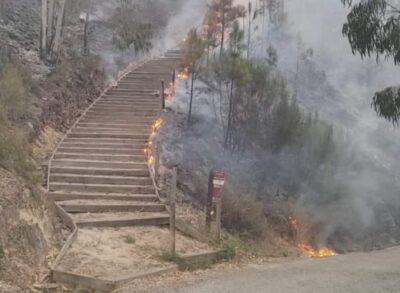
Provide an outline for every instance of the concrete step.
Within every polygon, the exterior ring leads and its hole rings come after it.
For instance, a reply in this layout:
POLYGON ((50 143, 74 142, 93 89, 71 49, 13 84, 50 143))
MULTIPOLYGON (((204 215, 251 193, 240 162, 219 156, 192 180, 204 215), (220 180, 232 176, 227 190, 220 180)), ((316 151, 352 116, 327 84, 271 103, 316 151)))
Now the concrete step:
POLYGON ((137 212, 137 213, 120 212, 118 213, 101 213, 71 214, 71 215, 78 227, 116 227, 133 226, 137 226, 156 225, 156 226, 169 224, 169 215, 165 213, 151 213, 137 212))
POLYGON ((96 154, 105 154, 126 155, 139 155, 144 154, 144 148, 137 149, 129 148, 106 148, 102 147, 98 148, 90 147, 75 147, 61 146, 58 150, 58 152, 65 153, 76 153, 83 154, 81 153, 96 154))
POLYGON ((127 201, 150 202, 157 202, 158 200, 157 196, 153 194, 135 194, 113 193, 97 193, 93 192, 89 193, 85 192, 74 192, 57 191, 53 192, 49 192, 48 195, 49 199, 56 201, 81 200, 110 200, 127 201))
POLYGON ((100 154, 78 153, 65 153, 57 152, 54 157, 54 159, 64 159, 87 160, 91 160, 107 162, 110 161, 120 161, 124 162, 125 161, 130 162, 128 161, 135 162, 146 162, 147 158, 147 155, 143 152, 142 154, 138 155, 134 155, 100 154))
POLYGON ((116 193, 150 194, 154 194, 155 192, 153 185, 124 185, 102 184, 90 184, 74 183, 54 182, 54 181, 50 183, 50 191, 60 191, 85 192, 116 193))
POLYGON ((51 170, 51 174, 68 174, 91 175, 95 175, 116 176, 120 176, 143 177, 149 177, 150 175, 149 170, 145 168, 140 169, 106 168, 101 168, 79 167, 56 167, 52 166, 51 170))
POLYGON ((50 180, 55 182, 72 183, 95 184, 120 185, 151 185, 152 181, 150 177, 134 177, 126 176, 104 175, 93 175, 71 174, 60 174, 52 172, 50 176, 50 180))
POLYGON ((58 204, 67 212, 72 213, 97 213, 120 212, 163 212, 166 210, 165 205, 157 202, 143 202, 129 201, 107 200, 71 200, 67 201, 62 201, 58 204))
POLYGON ((54 159, 52 162, 52 167, 78 167, 91 168, 126 169, 133 169, 148 170, 147 162, 138 162, 116 161, 103 161, 75 159, 54 159))

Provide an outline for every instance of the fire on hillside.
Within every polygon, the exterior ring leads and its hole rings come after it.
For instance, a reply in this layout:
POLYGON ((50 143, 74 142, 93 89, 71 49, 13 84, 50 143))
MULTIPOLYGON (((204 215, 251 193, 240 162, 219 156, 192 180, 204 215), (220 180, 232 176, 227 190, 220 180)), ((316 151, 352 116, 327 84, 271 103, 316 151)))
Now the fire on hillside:
POLYGON ((295 237, 296 237, 297 245, 298 249, 305 255, 309 256, 310 257, 328 257, 336 255, 335 251, 326 247, 320 248, 316 248, 307 241, 304 236, 302 232, 303 229, 302 229, 300 220, 292 216, 289 219, 289 220, 296 234, 295 237))

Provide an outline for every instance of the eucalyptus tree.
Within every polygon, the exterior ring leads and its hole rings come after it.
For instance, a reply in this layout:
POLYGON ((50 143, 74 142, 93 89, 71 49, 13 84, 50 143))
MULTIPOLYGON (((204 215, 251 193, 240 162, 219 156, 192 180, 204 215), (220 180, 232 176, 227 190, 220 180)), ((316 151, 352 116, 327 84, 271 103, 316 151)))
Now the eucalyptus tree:
MULTIPOLYGON (((343 26, 343 33, 348 39, 354 54, 359 53, 362 58, 376 56, 377 60, 382 56, 393 60, 394 64, 400 65, 400 4, 391 4, 396 1, 376 0, 362 1, 344 0, 340 0, 344 5, 350 7, 351 10, 347 17, 347 21, 343 26)), ((400 86, 392 86, 374 94, 372 105, 379 116, 382 117, 398 126, 400 119, 400 86)))
POLYGON ((196 29, 191 29, 185 41, 183 46, 184 56, 183 67, 189 67, 190 79, 190 96, 188 118, 188 125, 190 125, 192 116, 192 111, 194 91, 194 87, 200 71, 201 59, 204 54, 206 46, 206 42, 199 36, 196 29))

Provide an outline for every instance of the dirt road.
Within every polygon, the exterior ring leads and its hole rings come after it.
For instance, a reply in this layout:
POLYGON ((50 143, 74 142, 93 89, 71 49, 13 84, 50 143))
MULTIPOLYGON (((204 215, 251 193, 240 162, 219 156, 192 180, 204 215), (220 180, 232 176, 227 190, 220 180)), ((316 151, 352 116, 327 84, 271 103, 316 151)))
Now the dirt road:
POLYGON ((244 293, 335 293, 341 292, 346 293, 400 293, 400 247, 382 251, 367 253, 357 253, 321 259, 303 259, 292 262, 283 262, 260 266, 253 266, 243 271, 206 280, 179 287, 162 289, 152 292, 165 293, 244 293))

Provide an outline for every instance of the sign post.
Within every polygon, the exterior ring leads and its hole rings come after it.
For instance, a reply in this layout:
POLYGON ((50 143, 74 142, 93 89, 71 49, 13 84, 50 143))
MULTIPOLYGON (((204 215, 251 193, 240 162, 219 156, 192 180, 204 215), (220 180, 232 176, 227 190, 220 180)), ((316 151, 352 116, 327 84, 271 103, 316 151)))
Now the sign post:
POLYGON ((212 220, 216 222, 216 236, 218 242, 220 240, 221 224, 221 215, 222 195, 223 187, 225 183, 225 173, 220 171, 214 171, 214 170, 210 172, 209 181, 208 200, 207 204, 206 217, 206 226, 210 229, 212 220))

